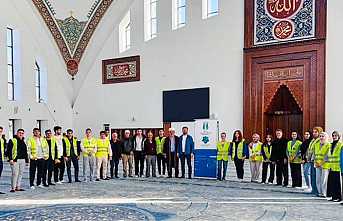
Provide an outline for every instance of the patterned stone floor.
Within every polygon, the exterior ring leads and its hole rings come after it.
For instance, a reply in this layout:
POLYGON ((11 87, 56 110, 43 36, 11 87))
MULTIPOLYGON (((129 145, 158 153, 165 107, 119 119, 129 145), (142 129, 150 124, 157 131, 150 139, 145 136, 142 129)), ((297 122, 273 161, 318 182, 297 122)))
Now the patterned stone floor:
POLYGON ((28 176, 25 172, 24 187, 28 191, 9 194, 10 172, 7 164, 4 173, 0 180, 0 191, 6 191, 6 195, 0 195, 0 220, 127 220, 236 220, 343 220, 343 206, 328 202, 324 199, 314 197, 300 190, 277 187, 273 185, 252 184, 248 182, 250 176, 248 167, 246 163, 246 181, 242 183, 236 181, 234 169, 230 163, 228 175, 228 181, 220 182, 213 180, 194 179, 142 178, 115 179, 110 181, 64 184, 42 189, 28 190, 28 176))

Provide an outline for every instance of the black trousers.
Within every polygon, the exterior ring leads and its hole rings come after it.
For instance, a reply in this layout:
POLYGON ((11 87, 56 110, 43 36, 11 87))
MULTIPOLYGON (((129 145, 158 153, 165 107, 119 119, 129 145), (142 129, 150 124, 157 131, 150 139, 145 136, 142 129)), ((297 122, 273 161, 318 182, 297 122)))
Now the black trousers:
POLYGON ((72 182, 71 173, 71 164, 73 164, 74 170, 75 181, 78 181, 79 166, 77 157, 69 157, 67 161, 66 160, 67 172, 69 182, 72 182))
POLYGON ((164 155, 162 154, 158 154, 157 157, 157 163, 158 171, 159 175, 163 175, 161 174, 165 175, 166 167, 166 159, 164 155))
MULTIPOLYGON (((1 158, 0 159, 0 177, 1 177, 3 169, 3 162, 1 158)), ((0 155, 0 157, 1 157, 1 156, 0 155)))
POLYGON ((268 168, 269 166, 270 172, 268 182, 271 183, 273 183, 275 174, 275 165, 273 163, 269 162, 263 162, 262 169, 262 183, 265 183, 267 179, 268 168))
POLYGON ((134 151, 134 159, 135 171, 135 175, 143 176, 144 170, 144 165, 145 157, 142 151, 134 151))
POLYGON ((58 160, 60 160, 60 163, 54 165, 54 181, 56 182, 63 181, 64 174, 65 168, 65 166, 64 157, 62 157, 58 160))
POLYGON ((54 160, 50 158, 51 159, 46 160, 46 171, 44 171, 45 175, 47 172, 48 176, 47 179, 47 183, 50 184, 52 183, 52 176, 54 169, 54 160))
POLYGON ((168 177, 172 177, 172 168, 174 168, 175 172, 175 177, 177 178, 179 175, 179 161, 178 157, 177 157, 175 152, 171 152, 169 156, 167 156, 167 163, 168 177))
POLYGON ((292 187, 302 187, 302 179, 301 168, 301 164, 294 163, 290 163, 291 174, 292 182, 292 187))
POLYGON ((111 178, 115 177, 113 176, 118 177, 118 173, 119 161, 121 160, 117 159, 114 159, 110 160, 110 174, 111 178))
POLYGON ((43 159, 39 159, 35 160, 30 160, 30 170, 29 174, 30 180, 30 186, 34 186, 34 182, 36 174, 37 171, 37 180, 36 182, 37 186, 41 185, 43 182, 43 185, 46 185, 46 161, 43 159))
POLYGON ((181 168, 182 174, 182 178, 185 178, 185 161, 187 161, 188 173, 188 178, 190 179, 192 176, 192 168, 191 159, 191 155, 181 154, 180 158, 181 162, 181 168))
POLYGON ((239 179, 243 179, 244 175, 244 160, 239 159, 235 158, 234 161, 235 166, 237 175, 238 180, 239 179))
POLYGON ((340 176, 341 176, 340 172, 330 171, 329 172, 327 188, 327 197, 332 197, 333 200, 340 200, 342 199, 341 192, 341 185, 340 176))
POLYGON ((285 163, 283 159, 281 160, 276 161, 276 173, 277 185, 281 185, 288 186, 288 162, 285 163))

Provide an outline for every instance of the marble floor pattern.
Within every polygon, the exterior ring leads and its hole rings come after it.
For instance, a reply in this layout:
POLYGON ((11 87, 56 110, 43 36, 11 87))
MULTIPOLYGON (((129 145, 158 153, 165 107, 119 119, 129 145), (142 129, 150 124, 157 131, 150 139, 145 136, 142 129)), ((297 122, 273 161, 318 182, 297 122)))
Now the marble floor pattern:
POLYGON ((9 193, 10 181, 10 170, 7 162, 0 183, 0 190, 7 193, 0 196, 0 220, 128 220, 244 220, 248 221, 255 220, 343 220, 343 206, 336 203, 328 202, 324 199, 314 197, 302 190, 278 187, 274 185, 248 183, 250 176, 248 163, 246 161, 245 170, 245 182, 237 182, 234 166, 230 162, 226 181, 220 182, 215 180, 164 178, 123 178, 97 182, 87 182, 58 185, 45 188, 28 189, 28 173, 26 172, 23 181, 25 192, 9 193))

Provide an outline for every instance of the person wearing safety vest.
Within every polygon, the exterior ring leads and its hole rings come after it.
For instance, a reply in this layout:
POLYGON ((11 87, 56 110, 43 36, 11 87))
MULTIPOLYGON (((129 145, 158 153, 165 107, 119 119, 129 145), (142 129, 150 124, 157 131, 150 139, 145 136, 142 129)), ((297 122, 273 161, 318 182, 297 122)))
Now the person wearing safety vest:
POLYGON ((301 166, 302 161, 301 150, 301 146, 302 142, 298 139, 298 133, 294 131, 291 134, 291 136, 292 140, 288 141, 287 146, 287 152, 288 160, 290 164, 292 183, 292 187, 295 188, 301 188, 302 186, 301 166))
POLYGON ((255 133, 254 133, 252 137, 252 141, 249 145, 249 156, 251 175, 251 182, 258 183, 259 178, 263 161, 262 150, 262 143, 258 140, 260 140, 260 138, 259 134, 255 133))
MULTIPOLYGON (((6 141, 3 137, 2 132, 3 134, 3 128, 4 127, 0 126, 0 177, 1 177, 3 169, 3 164, 5 160, 5 149, 6 141)), ((5 194, 2 192, 0 192, 0 194, 5 194)))
POLYGON ((11 180, 11 187, 12 187, 10 192, 20 191, 24 191, 25 190, 21 188, 21 182, 25 166, 29 166, 29 160, 28 155, 27 146, 24 139, 24 135, 25 133, 23 129, 18 129, 16 134, 8 143, 8 147, 7 145, 8 151, 8 157, 11 168, 12 173, 11 180))
POLYGON ((329 171, 327 167, 328 164, 324 161, 323 151, 324 151, 328 148, 329 148, 330 144, 328 141, 328 134, 325 132, 321 132, 319 135, 320 142, 315 144, 313 148, 314 159, 314 163, 316 170, 316 182, 318 193, 317 197, 326 197, 327 191, 327 183, 328 175, 329 171))
POLYGON ((329 171, 327 187, 327 196, 329 201, 339 202, 342 198, 341 193, 341 187, 340 174, 341 170, 340 166, 341 158, 341 153, 343 144, 340 140, 340 136, 338 132, 334 131, 332 135, 333 142, 324 149, 322 149, 322 153, 324 158, 323 164, 323 168, 327 168, 329 171))
POLYGON ((242 182, 243 181, 244 173, 244 162, 246 158, 249 158, 249 152, 248 147, 244 139, 241 131, 240 130, 236 130, 233 135, 233 138, 231 143, 230 144, 230 148, 229 155, 234 162, 236 170, 238 181, 242 182))
POLYGON ((273 184, 275 173, 275 165, 270 161, 272 150, 272 137, 271 135, 267 135, 265 141, 262 146, 262 154, 263 158, 262 171, 262 183, 266 183, 267 179, 268 167, 269 167, 270 172, 268 180, 268 184, 273 184))
POLYGON ((52 176, 54 169, 55 160, 58 160, 58 151, 56 142, 56 138, 52 136, 52 131, 49 129, 45 131, 45 137, 43 140, 43 146, 46 146, 48 150, 48 158, 46 161, 46 169, 44 172, 45 174, 48 173, 47 182, 49 186, 53 186, 56 184, 52 183, 52 176))
POLYGON ((112 152, 110 143, 109 139, 106 138, 106 133, 105 131, 101 131, 100 133, 100 137, 101 138, 97 139, 97 150, 95 154, 96 160, 96 168, 97 170, 96 181, 100 181, 100 170, 102 166, 103 181, 104 180, 108 180, 111 178, 107 178, 107 173, 108 157, 111 161, 112 157, 112 152))
POLYGON ((166 137, 164 135, 164 131, 165 130, 161 129, 159 131, 159 136, 155 138, 156 143, 157 147, 157 164, 159 176, 165 175, 166 169, 166 163, 167 165, 166 159, 166 155, 164 152, 164 145, 166 137))
POLYGON ((221 134, 221 139, 217 144, 217 162, 218 166, 217 179, 220 180, 225 180, 226 175, 227 171, 228 160, 229 156, 229 148, 230 144, 226 139, 226 134, 227 133, 223 132, 221 134), (222 172, 223 170, 223 174, 222 172))
POLYGON ((86 137, 82 139, 81 144, 81 149, 83 157, 83 174, 84 180, 85 182, 90 181, 94 181, 95 175, 96 166, 95 165, 95 156, 97 145, 97 139, 93 137, 92 136, 92 132, 90 128, 87 128, 85 133, 86 137))
POLYGON ((63 138, 63 154, 65 162, 66 162, 68 179, 69 183, 73 182, 72 181, 71 170, 71 164, 73 164, 74 168, 75 183, 76 182, 81 182, 78 177, 79 171, 79 163, 78 163, 80 152, 80 148, 78 148, 78 145, 77 140, 73 135, 73 130, 68 128, 67 132, 66 137, 63 138))
POLYGON ((312 140, 309 145, 309 146, 305 155, 308 163, 310 164, 310 171, 311 189, 311 194, 316 195, 318 195, 318 189, 316 183, 316 169, 314 165, 314 161, 315 157, 314 152, 315 146, 320 142, 319 135, 324 130, 320 127, 314 127, 312 130, 312 140))
POLYGON ((38 187, 48 187, 48 186, 46 182, 46 161, 48 158, 48 148, 43 141, 43 139, 41 136, 41 132, 39 128, 34 128, 33 131, 33 136, 28 138, 27 142, 28 152, 30 160, 30 171, 29 175, 30 179, 30 187, 31 189, 35 189, 34 184, 35 177, 37 171, 37 179, 36 183, 38 187))

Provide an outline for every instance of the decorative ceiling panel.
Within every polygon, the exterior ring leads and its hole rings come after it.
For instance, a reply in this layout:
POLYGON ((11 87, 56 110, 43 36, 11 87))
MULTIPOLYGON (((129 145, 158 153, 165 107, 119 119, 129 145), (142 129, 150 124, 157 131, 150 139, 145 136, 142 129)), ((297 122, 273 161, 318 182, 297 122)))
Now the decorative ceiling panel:
POLYGON ((32 0, 50 31, 54 38, 57 45, 66 64, 66 67, 69 74, 74 77, 77 73, 79 64, 89 42, 95 30, 105 13, 114 0, 82 0, 82 4, 81 1, 72 1, 60 0, 52 2, 51 0, 32 0), (82 5, 82 9, 78 6, 82 5), (84 10, 89 7, 86 11, 84 10))

